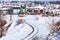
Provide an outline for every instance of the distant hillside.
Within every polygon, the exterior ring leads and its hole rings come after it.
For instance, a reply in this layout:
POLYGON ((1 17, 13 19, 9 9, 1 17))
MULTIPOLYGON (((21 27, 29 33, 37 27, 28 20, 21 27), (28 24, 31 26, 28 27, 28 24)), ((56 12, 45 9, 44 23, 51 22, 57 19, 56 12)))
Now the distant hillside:
POLYGON ((49 3, 56 4, 60 4, 60 1, 53 1, 55 2, 51 2, 49 3))
MULTIPOLYGON (((43 3, 48 2, 54 4, 60 4, 60 1, 10 1, 9 2, 13 3, 24 2, 22 3, 27 2, 34 2, 36 4, 40 4, 38 3, 43 4, 45 4, 43 3)), ((1 1, 4 2, 6 1, 1 1)), ((1 2, 0 1, 0 3, 1 3, 1 2)), ((8 1, 7 1, 7 2, 8 2, 8 1)))
MULTIPOLYGON (((34 3, 38 4, 41 3, 39 4, 43 4, 48 1, 33 1, 34 3)), ((56 4, 60 4, 60 1, 49 1, 49 3, 56 4)))

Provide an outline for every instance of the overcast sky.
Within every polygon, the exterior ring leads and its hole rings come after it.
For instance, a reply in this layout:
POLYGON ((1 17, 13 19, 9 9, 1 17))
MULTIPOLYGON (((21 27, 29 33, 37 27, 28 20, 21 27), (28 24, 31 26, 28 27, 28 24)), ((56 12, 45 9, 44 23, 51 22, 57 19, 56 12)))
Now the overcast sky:
MULTIPOLYGON (((58 0, 12 0, 15 1, 60 1, 58 0)), ((1 1, 13 1, 11 0, 0 0, 1 1)))

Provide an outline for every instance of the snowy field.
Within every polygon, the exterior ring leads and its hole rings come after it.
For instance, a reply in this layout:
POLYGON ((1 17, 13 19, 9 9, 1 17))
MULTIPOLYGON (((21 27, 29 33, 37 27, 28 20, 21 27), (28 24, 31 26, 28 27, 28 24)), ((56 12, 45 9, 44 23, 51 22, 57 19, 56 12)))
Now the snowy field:
POLYGON ((12 24, 7 31, 6 36, 4 36, 1 38, 0 39, 1 40, 33 40, 31 39, 37 36, 39 38, 44 38, 44 39, 49 35, 51 31, 51 27, 48 23, 52 24, 54 20, 54 23, 58 21, 60 21, 60 17, 55 16, 57 17, 49 17, 51 16, 47 17, 43 17, 34 15, 28 15, 24 17, 18 17, 18 15, 12 15, 12 18, 11 15, 7 15, 3 18, 8 22, 6 23, 10 22, 10 16, 13 22, 12 24), (16 21, 19 19, 23 19, 24 20, 24 24, 21 24, 16 26, 16 21), (26 38, 25 38, 29 33, 33 31, 33 30, 28 24, 32 25, 34 29, 34 31, 31 35, 26 38), (21 27, 24 26, 23 28, 21 27), (26 25, 26 23, 27 23, 27 24, 26 25))

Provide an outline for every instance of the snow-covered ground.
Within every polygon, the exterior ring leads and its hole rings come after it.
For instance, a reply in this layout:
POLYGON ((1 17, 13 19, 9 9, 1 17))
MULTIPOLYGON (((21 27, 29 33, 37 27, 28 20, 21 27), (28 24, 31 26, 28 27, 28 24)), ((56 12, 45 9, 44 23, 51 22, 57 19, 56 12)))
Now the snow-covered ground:
POLYGON ((50 32, 51 28, 50 28, 48 23, 46 22, 50 22, 51 24, 52 20, 51 22, 52 18, 48 17, 42 17, 30 16, 32 17, 27 18, 25 22, 29 23, 37 27, 38 31, 37 37, 38 35, 39 39, 41 37, 45 37, 43 38, 47 37, 50 32), (38 20, 35 19, 38 18, 38 20))
MULTIPOLYGON (((44 17, 33 15, 28 15, 22 18, 24 21, 25 22, 34 26, 35 26, 36 30, 38 30, 38 32, 35 36, 39 37, 40 38, 45 38, 49 35, 47 34, 50 34, 51 30, 51 28, 49 24, 48 23, 52 24, 52 23, 54 19, 54 22, 60 21, 60 17, 44 17)), ((12 19, 14 22, 10 27, 7 32, 6 36, 2 37, 0 40, 20 40, 20 39, 25 37, 28 33, 32 31, 32 29, 27 25, 24 27, 20 30, 19 28, 20 27, 22 27, 20 23, 20 26, 16 26, 16 22, 18 19, 22 19, 16 15, 12 15, 12 19), (16 31, 16 29, 19 29, 20 31, 16 31), (27 32, 27 33, 26 34, 26 32, 27 32)), ((10 22, 9 21, 9 17, 6 17, 6 21, 10 22)), ((6 16, 7 16, 7 15, 6 14, 6 16)))

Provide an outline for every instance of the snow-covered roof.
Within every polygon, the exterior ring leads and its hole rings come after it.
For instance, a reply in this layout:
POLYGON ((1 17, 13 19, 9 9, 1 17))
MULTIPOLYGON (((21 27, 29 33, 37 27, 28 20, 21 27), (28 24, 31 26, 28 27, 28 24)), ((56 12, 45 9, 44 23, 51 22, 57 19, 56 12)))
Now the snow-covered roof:
POLYGON ((45 7, 41 6, 36 6, 33 8, 38 8, 43 9, 45 7))
POLYGON ((12 8, 2 8, 2 10, 10 10, 12 8))
POLYGON ((56 12, 60 12, 60 10, 59 9, 55 9, 56 12))
POLYGON ((60 7, 60 5, 56 5, 55 7, 57 8, 60 7))
POLYGON ((37 8, 41 9, 45 8, 42 6, 36 6, 32 7, 25 7, 29 9, 29 8, 33 9, 32 8, 38 9, 37 8))
POLYGON ((0 10, 2 10, 2 5, 0 5, 0 10))
POLYGON ((0 5, 0 9, 2 6, 3 5, 0 5))

